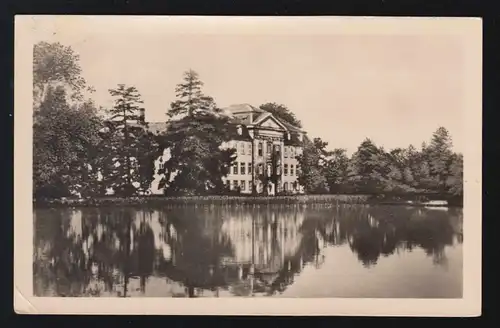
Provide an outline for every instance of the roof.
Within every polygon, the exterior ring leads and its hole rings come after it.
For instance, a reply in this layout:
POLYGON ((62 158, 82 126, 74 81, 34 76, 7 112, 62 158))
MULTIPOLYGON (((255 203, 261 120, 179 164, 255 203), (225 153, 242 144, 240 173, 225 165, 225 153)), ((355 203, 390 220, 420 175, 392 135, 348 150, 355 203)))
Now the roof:
POLYGON ((243 103, 245 104, 235 104, 228 106, 230 107, 225 108, 225 110, 231 112, 232 114, 247 113, 253 112, 254 113, 262 113, 265 111, 261 109, 253 106, 249 104, 243 103))
POLYGON ((278 118, 277 118, 281 123, 287 127, 287 129, 288 129, 295 132, 304 132, 303 130, 283 120, 281 120, 278 118))
MULTIPOLYGON (((256 107, 249 104, 244 103, 242 104, 234 104, 222 109, 227 113, 233 117, 233 121, 242 124, 252 124, 262 119, 270 113, 270 112, 264 110, 256 107), (250 114, 253 114, 253 120, 250 119, 250 114)), ((277 120, 285 126, 289 130, 295 132, 305 132, 300 128, 295 126, 273 115, 273 118, 277 120)))

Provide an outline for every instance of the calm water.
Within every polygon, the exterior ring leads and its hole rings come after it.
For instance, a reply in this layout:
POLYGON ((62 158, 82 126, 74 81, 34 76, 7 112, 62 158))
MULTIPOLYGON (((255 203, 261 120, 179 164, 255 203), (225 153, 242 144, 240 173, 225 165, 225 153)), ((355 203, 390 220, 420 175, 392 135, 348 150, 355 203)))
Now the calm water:
POLYGON ((77 209, 39 209, 35 210, 34 271, 34 293, 39 296, 164 297, 219 297, 252 296, 276 297, 457 298, 462 297, 462 209, 433 209, 380 206, 341 206, 332 208, 310 207, 295 207, 176 209, 89 208, 77 209))

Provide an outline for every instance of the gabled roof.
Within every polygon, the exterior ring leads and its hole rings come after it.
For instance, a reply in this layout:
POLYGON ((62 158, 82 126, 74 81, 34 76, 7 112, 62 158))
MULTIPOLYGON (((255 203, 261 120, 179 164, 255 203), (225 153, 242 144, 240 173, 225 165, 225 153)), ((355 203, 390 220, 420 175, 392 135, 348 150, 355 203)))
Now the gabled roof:
POLYGON ((281 121, 268 112, 262 114, 252 123, 258 126, 262 125, 265 122, 270 120, 273 121, 284 130, 288 130, 288 128, 284 125, 283 125, 281 121))
POLYGON ((257 124, 265 119, 266 117, 271 116, 288 130, 294 132, 305 132, 300 128, 295 126, 273 115, 269 112, 251 105, 244 103, 242 104, 233 104, 228 107, 224 108, 225 112, 232 117, 233 122, 242 124, 246 125, 253 124, 257 124))
POLYGON ((296 132, 305 132, 300 128, 295 126, 283 120, 280 120, 278 119, 283 125, 287 127, 288 130, 296 132))
POLYGON ((262 113, 265 111, 261 109, 253 106, 249 104, 243 103, 245 104, 234 104, 224 109, 232 114, 249 113, 253 112, 254 113, 262 113))

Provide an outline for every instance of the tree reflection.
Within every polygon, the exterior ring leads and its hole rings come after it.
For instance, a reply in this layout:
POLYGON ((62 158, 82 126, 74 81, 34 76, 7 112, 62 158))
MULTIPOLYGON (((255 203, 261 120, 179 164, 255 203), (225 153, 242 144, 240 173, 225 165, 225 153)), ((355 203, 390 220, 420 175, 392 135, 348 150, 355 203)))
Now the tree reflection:
POLYGON ((227 256, 231 256, 231 246, 227 237, 221 233, 221 229, 223 222, 221 216, 220 209, 206 210, 199 211, 193 208, 168 210, 164 214, 170 224, 174 227, 177 232, 177 239, 171 239, 172 255, 172 260, 163 262, 163 273, 169 278, 174 281, 181 282, 186 288, 187 297, 196 297, 196 290, 203 289, 215 289, 218 287, 225 286, 224 276, 220 266, 221 259, 227 256))
POLYGON ((131 297, 148 294, 147 285, 151 277, 162 278, 165 284, 181 286, 185 289, 165 296, 195 297, 208 295, 217 297, 223 289, 236 296, 273 295, 284 291, 302 271, 306 265, 320 268, 324 260, 323 250, 327 247, 346 245, 365 267, 375 266, 380 258, 396 253, 422 249, 432 260, 435 265, 447 265, 446 246, 462 243, 462 213, 461 209, 437 210, 410 207, 358 206, 316 207, 305 208, 298 207, 276 208, 272 207, 252 208, 181 208, 161 210, 149 210, 128 208, 40 209, 35 211, 34 262, 34 294, 40 296, 112 296, 131 297))
MULTIPOLYGON (((333 221, 336 221, 337 229, 330 229, 331 233, 324 238, 334 245, 340 245, 347 243, 365 266, 371 266, 376 264, 380 256, 388 256, 393 254, 397 251, 410 251, 416 248, 422 249, 430 256, 434 258, 435 263, 446 263, 444 251, 445 246, 452 245, 458 228, 453 227, 451 216, 447 211, 439 210, 433 210, 425 208, 377 206, 373 207, 365 206, 357 207, 338 207, 335 212, 333 221)), ((324 233, 324 229, 318 230, 324 233)), ((455 222, 456 227, 460 225, 455 222)))

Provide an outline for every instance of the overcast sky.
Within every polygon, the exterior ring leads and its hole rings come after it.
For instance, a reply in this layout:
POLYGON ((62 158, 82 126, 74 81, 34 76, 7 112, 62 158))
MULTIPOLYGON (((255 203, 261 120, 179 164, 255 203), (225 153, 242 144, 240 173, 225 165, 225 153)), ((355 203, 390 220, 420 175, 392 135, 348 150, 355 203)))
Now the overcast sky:
POLYGON ((80 55, 83 76, 97 90, 93 97, 98 105, 109 106, 110 98, 108 91, 119 83, 136 86, 143 97, 147 121, 166 121, 165 111, 174 99, 174 86, 181 81, 183 71, 190 69, 197 71, 205 84, 204 92, 213 97, 221 108, 236 103, 249 103, 256 106, 269 101, 284 104, 299 117, 310 137, 320 137, 329 143, 331 148, 347 148, 350 154, 367 136, 385 148, 404 147, 413 144, 418 147, 440 126, 446 127, 451 133, 456 151, 462 151, 463 72, 460 40, 450 36, 422 34, 406 35, 342 33, 265 33, 260 30, 254 33, 183 33, 182 28, 174 29, 156 20, 153 25, 124 19, 88 21, 75 19, 71 25, 37 24, 35 40, 58 41, 70 46, 80 55))

